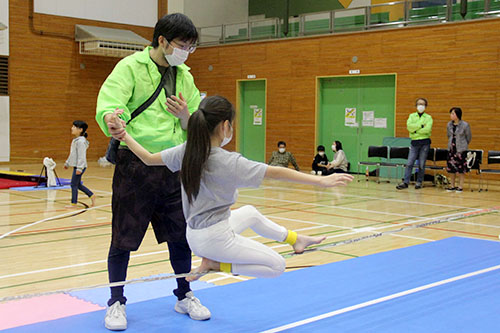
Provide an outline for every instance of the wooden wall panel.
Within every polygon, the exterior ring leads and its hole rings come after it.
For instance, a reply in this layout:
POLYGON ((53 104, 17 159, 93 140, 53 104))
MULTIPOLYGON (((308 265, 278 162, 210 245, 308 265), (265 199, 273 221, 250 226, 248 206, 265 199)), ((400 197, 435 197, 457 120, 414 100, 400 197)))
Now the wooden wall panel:
MULTIPOLYGON (((210 95, 221 94, 236 104, 236 79, 246 79, 248 74, 267 79, 267 113, 266 158, 276 148, 276 141, 285 140, 303 168, 308 169, 315 149, 315 92, 317 76, 346 75, 350 69, 360 69, 362 74, 397 73, 396 136, 407 136, 406 121, 408 114, 414 111, 413 101, 419 96, 427 97, 430 103, 428 111, 434 116, 433 146, 446 146, 445 126, 449 118, 448 110, 452 106, 462 106, 465 120, 471 123, 473 134, 471 148, 500 149, 500 123, 495 117, 500 110, 500 97, 498 85, 500 81, 500 19, 493 19, 435 26, 347 34, 200 48, 191 56, 187 63, 191 67, 198 87, 210 95), (356 65, 350 61, 355 54, 360 59, 356 65)), ((77 43, 69 39, 42 36, 32 33, 29 28, 29 0, 11 0, 9 4, 10 14, 10 86, 11 108, 11 158, 29 158, 40 159, 46 155, 61 160, 67 156, 71 139, 69 128, 73 119, 83 119, 89 123, 89 160, 103 155, 108 140, 98 128, 94 120, 96 97, 101 84, 119 59, 79 55, 77 43)), ((73 36, 75 23, 129 29, 148 39, 152 37, 152 28, 125 25, 38 14, 34 14, 35 29, 73 36)), ((227 148, 235 149, 234 141, 227 148)), ((166 4, 165 0, 158 6, 166 4)))
POLYGON ((69 153, 69 149, 72 138, 70 132, 72 120, 81 119, 88 122, 90 147, 88 151, 88 160, 95 160, 104 155, 108 140, 102 133, 94 120, 97 94, 102 83, 120 58, 79 55, 78 46, 73 37, 75 24, 82 24, 132 30, 147 39, 152 40, 153 28, 110 23, 41 14, 34 14, 35 29, 53 33, 66 35, 72 39, 45 36, 41 36, 30 31, 29 24, 29 0, 10 0, 9 4, 10 26, 10 66, 9 70, 10 86, 11 158, 41 160, 45 156, 52 157, 62 163, 69 153))
POLYGON ((315 150, 315 85, 317 76, 348 75, 349 69, 360 69, 362 74, 397 73, 396 136, 407 137, 406 122, 409 113, 414 111, 414 100, 421 95, 429 100, 428 112, 435 118, 432 139, 434 147, 446 147, 446 125, 449 120, 449 109, 453 106, 463 107, 465 119, 471 124, 473 136, 471 149, 500 149, 500 122, 496 116, 500 111, 500 64, 500 19, 493 19, 432 26, 325 36, 279 41, 267 41, 243 44, 200 48, 190 57, 189 62, 199 88, 211 94, 223 95, 236 102, 236 79, 246 79, 248 74, 255 74, 259 78, 267 78, 267 113, 266 156, 268 158, 279 140, 285 140, 302 168, 308 169, 315 150), (357 56, 359 60, 355 65, 351 61, 352 56, 357 56), (209 72, 207 65, 212 65, 215 71, 209 72))

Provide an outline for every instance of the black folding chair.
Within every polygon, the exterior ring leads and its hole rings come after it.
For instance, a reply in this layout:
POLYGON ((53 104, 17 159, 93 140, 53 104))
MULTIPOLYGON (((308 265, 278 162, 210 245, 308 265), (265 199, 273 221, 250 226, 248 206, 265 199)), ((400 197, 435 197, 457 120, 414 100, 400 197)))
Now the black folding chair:
MULTIPOLYGON (((383 158, 387 159, 388 157, 388 147, 386 146, 369 146, 368 151, 368 158, 383 158)), ((380 182, 379 175, 380 166, 384 164, 384 163, 380 161, 374 162, 376 161, 362 161, 358 162, 358 169, 357 171, 359 175, 360 167, 361 165, 370 166, 376 166, 377 168, 377 180, 378 184, 380 182)), ((370 180, 369 179, 369 174, 366 178, 366 181, 370 180)))
POLYGON ((396 168, 396 177, 397 179, 401 179, 403 177, 399 178, 398 176, 399 174, 398 172, 401 167, 402 169, 402 173, 404 173, 404 169, 406 165, 409 154, 409 147, 391 147, 390 150, 390 159, 403 159, 407 161, 403 163, 404 162, 396 163, 392 162, 393 164, 396 168))
MULTIPOLYGON (((487 163, 488 161, 488 166, 494 164, 500 164, 500 151, 497 151, 492 150, 488 151, 488 156, 487 163)), ((500 174, 500 169, 482 169, 481 171, 480 169, 481 175, 482 173, 489 174, 500 174)), ((486 187, 485 191, 488 191, 489 185, 489 180, 490 179, 486 178, 486 187)))

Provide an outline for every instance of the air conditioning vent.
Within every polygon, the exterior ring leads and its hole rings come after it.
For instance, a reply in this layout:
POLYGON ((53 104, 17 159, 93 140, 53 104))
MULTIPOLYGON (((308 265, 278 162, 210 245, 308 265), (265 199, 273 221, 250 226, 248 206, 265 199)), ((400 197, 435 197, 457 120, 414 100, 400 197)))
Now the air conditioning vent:
POLYGON ((8 95, 8 60, 9 58, 4 56, 0 56, 0 95, 8 95))
POLYGON ((75 40, 80 43, 80 54, 114 57, 125 57, 138 51, 142 51, 146 46, 150 44, 150 41, 129 30, 116 29, 79 25, 75 25, 75 40))

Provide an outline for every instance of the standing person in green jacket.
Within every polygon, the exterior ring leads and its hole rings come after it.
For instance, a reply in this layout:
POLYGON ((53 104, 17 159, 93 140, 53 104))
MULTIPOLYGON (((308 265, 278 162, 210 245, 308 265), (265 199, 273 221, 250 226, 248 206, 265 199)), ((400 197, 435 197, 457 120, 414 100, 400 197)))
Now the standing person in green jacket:
MULTIPOLYGON (((163 89, 155 101, 127 125, 127 132, 150 152, 155 153, 179 145, 185 141, 187 124, 191 114, 199 107, 200 95, 187 66, 183 64, 195 49, 198 33, 192 21, 184 14, 169 14, 160 19, 155 26, 152 45, 121 60, 102 85, 97 102, 96 119, 103 132, 108 136, 115 134, 106 124, 121 120, 124 125, 131 118, 131 114, 152 95, 160 83, 163 74, 163 89), (124 110, 119 120, 115 110, 124 110)), ((108 258, 108 273, 110 282, 125 281, 131 251, 138 250, 150 222, 151 222, 158 243, 167 242, 170 262, 176 274, 189 273, 191 269, 191 252, 186 239, 186 224, 181 203, 181 186, 178 173, 174 173, 163 167, 147 166, 129 150, 123 141, 118 150, 112 188, 112 238, 108 258)), ((189 283, 184 278, 176 280, 178 288, 173 291, 178 299, 174 309, 196 320, 209 320, 211 313, 192 293, 189 283)), ((105 327, 111 330, 123 330, 127 328, 125 308, 126 298, 122 287, 112 287, 105 319, 105 327)))
POLYGON ((428 103, 425 98, 418 98, 416 101, 417 112, 410 114, 407 121, 407 127, 411 140, 411 145, 407 165, 405 171, 404 182, 395 187, 399 190, 408 188, 408 186, 414 163, 418 159, 419 163, 418 168, 417 181, 414 189, 421 189, 425 171, 425 165, 431 142, 431 136, 433 120, 431 116, 425 112, 428 103))

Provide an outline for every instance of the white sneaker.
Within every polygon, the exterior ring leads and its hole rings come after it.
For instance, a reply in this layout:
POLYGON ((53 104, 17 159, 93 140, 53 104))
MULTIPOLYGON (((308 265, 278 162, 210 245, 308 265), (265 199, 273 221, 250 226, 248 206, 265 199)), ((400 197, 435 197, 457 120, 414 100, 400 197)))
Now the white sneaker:
POLYGON ((105 327, 110 330, 116 331, 121 330, 127 330, 127 322, 125 308, 125 304, 121 304, 117 300, 115 303, 108 307, 105 318, 105 327))
POLYGON ((196 320, 206 320, 210 319, 211 315, 210 311, 206 307, 202 305, 198 298, 194 296, 192 291, 186 293, 186 297, 182 300, 177 302, 175 306, 175 311, 182 314, 189 314, 190 318, 196 320))
POLYGON ((318 171, 317 174, 318 175, 322 175, 322 171, 318 171))
POLYGON ((310 173, 313 175, 316 175, 316 171, 312 170, 310 173))

